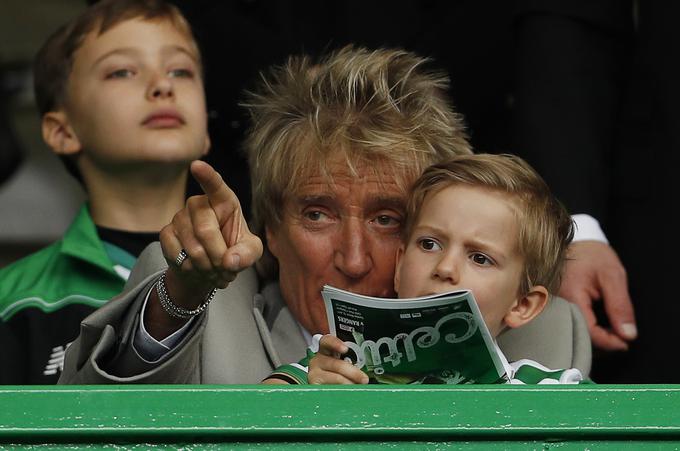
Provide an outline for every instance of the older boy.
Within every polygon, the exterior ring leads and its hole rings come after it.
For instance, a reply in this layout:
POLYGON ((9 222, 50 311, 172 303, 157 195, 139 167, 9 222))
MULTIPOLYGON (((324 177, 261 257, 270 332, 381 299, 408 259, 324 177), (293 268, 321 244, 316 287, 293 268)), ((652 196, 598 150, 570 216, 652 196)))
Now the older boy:
MULTIPOLYGON (((457 157, 447 162, 429 167, 415 184, 408 203, 404 240, 398 251, 394 284, 398 297, 407 298, 460 289, 472 289, 489 331, 494 338, 507 328, 516 328, 527 324, 543 310, 551 293, 558 289, 567 248, 573 236, 572 221, 566 210, 552 195, 541 177, 520 158, 514 156, 477 154, 457 157)), ((349 349, 336 337, 326 334, 316 345, 306 374, 306 359, 299 365, 283 365, 265 383, 368 383, 367 375, 349 362, 338 358, 349 349)), ((583 379, 578 369, 552 370, 528 359, 510 363, 503 359, 509 383, 576 383, 583 379)))
POLYGON ((107 300, 121 291, 137 256, 148 243, 158 239, 158 232, 183 205, 189 164, 207 152, 209 144, 200 55, 188 24, 177 8, 158 0, 102 0, 51 35, 37 55, 35 63, 35 88, 45 142, 65 163, 70 172, 80 179, 90 198, 60 241, 0 271, 0 338, 3 348, 0 358, 0 384, 56 383, 62 367, 64 348, 77 337, 80 321, 107 300))

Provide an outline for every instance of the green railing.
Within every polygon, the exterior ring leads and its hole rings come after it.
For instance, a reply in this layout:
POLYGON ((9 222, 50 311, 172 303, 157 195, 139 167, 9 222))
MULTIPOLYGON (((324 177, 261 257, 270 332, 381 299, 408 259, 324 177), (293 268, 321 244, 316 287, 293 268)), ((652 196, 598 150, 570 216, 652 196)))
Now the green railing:
POLYGON ((306 449, 329 448, 376 449, 378 445, 389 448, 432 449, 579 449, 594 448, 603 449, 680 448, 680 385, 508 386, 387 386, 353 387, 173 386, 92 386, 24 387, 0 386, 0 448, 134 448, 189 449, 222 448, 306 449))

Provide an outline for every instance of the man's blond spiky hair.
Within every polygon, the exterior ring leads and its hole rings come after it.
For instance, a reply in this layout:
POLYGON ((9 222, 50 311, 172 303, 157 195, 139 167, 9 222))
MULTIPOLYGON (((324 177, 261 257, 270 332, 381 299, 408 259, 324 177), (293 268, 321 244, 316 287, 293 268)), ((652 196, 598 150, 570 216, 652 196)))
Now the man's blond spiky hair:
POLYGON ((252 124, 245 141, 245 147, 249 160, 253 201, 253 229, 262 237, 265 225, 274 228, 280 223, 284 201, 312 171, 324 171, 330 159, 344 158, 352 172, 358 163, 367 162, 374 168, 376 162, 389 169, 406 191, 427 166, 459 154, 471 153, 461 118, 453 109, 447 95, 449 84, 448 77, 442 72, 426 69, 429 60, 400 49, 381 49, 373 51, 348 45, 315 63, 307 56, 290 57, 284 65, 274 67, 263 76, 257 90, 248 93, 243 105, 250 113, 252 124))

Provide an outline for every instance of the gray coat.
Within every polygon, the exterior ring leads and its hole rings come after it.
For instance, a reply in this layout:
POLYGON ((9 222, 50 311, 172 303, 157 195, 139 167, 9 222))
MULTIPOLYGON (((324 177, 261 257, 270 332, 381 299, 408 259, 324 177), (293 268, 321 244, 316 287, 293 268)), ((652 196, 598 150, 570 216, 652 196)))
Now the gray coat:
MULTIPOLYGON (((206 313, 196 318, 178 345, 167 355, 156 362, 149 362, 140 357, 132 347, 133 335, 137 331, 141 305, 148 290, 166 266, 158 242, 148 247, 140 257, 123 293, 83 320, 79 337, 67 350, 63 373, 58 382, 63 384, 154 383, 257 384, 281 363, 296 362, 305 356, 306 343, 299 326, 284 303, 276 284, 269 284, 259 291, 256 273, 251 269, 243 271, 227 289, 219 291, 206 313)), ((556 297, 551 300, 543 313, 528 325, 501 335, 498 341, 509 361, 527 358, 537 361, 550 368, 579 368, 587 378, 591 362, 590 341, 585 323, 577 307, 556 297)))

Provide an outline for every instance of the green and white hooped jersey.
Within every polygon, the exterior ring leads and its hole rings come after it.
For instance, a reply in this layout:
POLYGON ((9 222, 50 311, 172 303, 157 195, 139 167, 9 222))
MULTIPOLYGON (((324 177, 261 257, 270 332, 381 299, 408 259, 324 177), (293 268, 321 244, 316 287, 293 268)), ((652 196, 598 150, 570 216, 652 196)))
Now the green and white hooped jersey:
MULTIPOLYGON (((496 347, 506 370, 507 378, 505 384, 589 384, 593 382, 583 378, 581 371, 575 368, 554 370, 546 367, 535 361, 524 359, 509 363, 497 345, 496 347)), ((280 366, 268 377, 280 379, 292 384, 309 384, 307 379, 309 362, 319 349, 319 341, 322 335, 318 334, 313 337, 311 346, 307 350, 307 356, 296 363, 292 363, 280 366)), ((414 384, 423 383, 422 381, 415 381, 414 384)), ((465 381, 447 383, 466 383, 465 381)))

